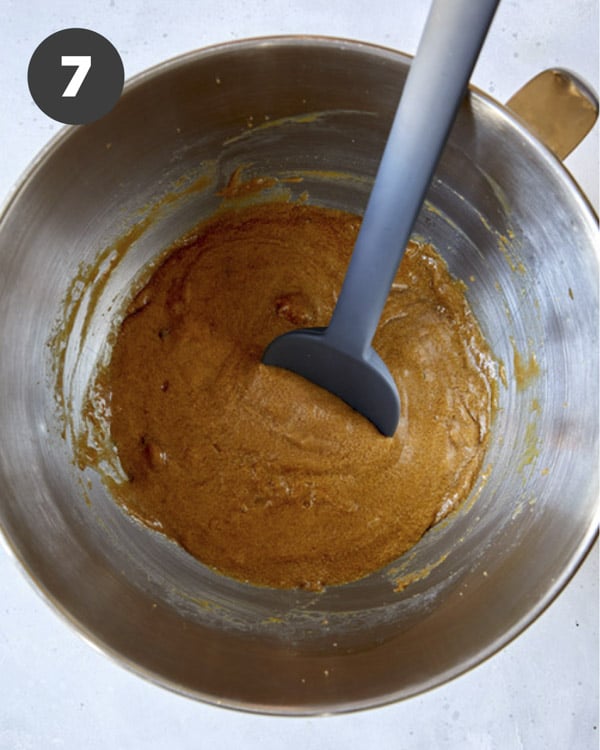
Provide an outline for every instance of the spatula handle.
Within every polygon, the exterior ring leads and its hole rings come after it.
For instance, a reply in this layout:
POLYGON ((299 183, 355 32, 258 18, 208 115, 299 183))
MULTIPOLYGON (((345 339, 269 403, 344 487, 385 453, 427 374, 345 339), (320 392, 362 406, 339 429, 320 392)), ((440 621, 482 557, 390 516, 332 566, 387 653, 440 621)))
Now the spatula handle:
POLYGON ((499 0, 434 0, 413 62, 405 84, 338 301, 326 334, 338 347, 357 354, 366 351, 370 345, 401 259, 467 85, 499 0))

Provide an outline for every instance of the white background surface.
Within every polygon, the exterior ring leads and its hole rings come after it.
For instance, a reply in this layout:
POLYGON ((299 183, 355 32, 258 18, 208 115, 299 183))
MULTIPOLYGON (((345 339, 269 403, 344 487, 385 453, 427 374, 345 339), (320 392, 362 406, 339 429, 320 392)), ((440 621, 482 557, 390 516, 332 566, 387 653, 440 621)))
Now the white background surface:
MULTIPOLYGON (((427 694, 393 706, 347 716, 306 719, 288 719, 247 715, 200 704, 170 693, 133 676, 87 645, 39 598, 8 554, 0 548, 0 750, 67 748, 114 748, 118 750, 166 748, 249 748, 361 748, 494 750, 531 749, 587 750, 598 746, 598 544, 558 600, 521 636, 492 659, 462 677, 427 694)), ((428 0, 307 0, 199 1, 183 0, 95 0, 0 0, 0 90, 3 101, 0 117, 0 201, 6 197, 27 165, 60 126, 46 117, 31 100, 26 83, 28 61, 37 45, 55 30, 76 26, 91 28, 110 39, 123 57, 126 77, 174 55, 209 44, 251 36, 284 33, 309 33, 356 38, 414 53, 429 4, 428 0)), ((502 102, 539 70, 552 66, 574 69, 598 91, 598 0, 503 0, 472 81, 502 102)), ((598 126, 566 163, 598 211, 598 126)))

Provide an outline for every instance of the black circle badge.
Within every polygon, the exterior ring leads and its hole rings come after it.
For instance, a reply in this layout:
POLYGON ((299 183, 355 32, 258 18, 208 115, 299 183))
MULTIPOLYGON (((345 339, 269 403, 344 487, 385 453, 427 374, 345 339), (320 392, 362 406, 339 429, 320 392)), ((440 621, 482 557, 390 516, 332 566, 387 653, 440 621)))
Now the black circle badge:
POLYGON ((31 95, 38 107, 47 115, 53 119, 66 124, 84 124, 93 122, 109 112, 116 104, 121 94, 124 82, 124 69, 120 55, 110 41, 96 32, 81 28, 69 28, 54 33, 41 42, 31 57, 28 69, 28 84, 31 95))

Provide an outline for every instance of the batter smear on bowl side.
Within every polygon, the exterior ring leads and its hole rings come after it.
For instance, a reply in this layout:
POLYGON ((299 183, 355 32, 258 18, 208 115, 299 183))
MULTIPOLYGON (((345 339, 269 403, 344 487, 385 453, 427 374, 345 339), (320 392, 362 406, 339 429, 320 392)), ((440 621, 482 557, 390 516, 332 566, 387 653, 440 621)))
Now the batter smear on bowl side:
POLYGON ((132 515, 176 541, 199 560, 225 574, 258 585, 317 589, 358 579, 389 563, 418 542, 428 528, 465 500, 481 469, 495 406, 495 363, 465 297, 465 286, 450 275, 443 259, 430 246, 411 243, 400 267, 373 344, 387 364, 399 388, 403 415, 393 438, 383 437, 371 423, 335 396, 293 373, 261 364, 263 349, 276 336, 297 327, 328 325, 356 237, 361 218, 337 210, 279 201, 218 212, 167 255, 130 303, 116 335, 110 361, 94 384, 110 407, 110 433, 127 480, 110 488, 118 501, 132 515))

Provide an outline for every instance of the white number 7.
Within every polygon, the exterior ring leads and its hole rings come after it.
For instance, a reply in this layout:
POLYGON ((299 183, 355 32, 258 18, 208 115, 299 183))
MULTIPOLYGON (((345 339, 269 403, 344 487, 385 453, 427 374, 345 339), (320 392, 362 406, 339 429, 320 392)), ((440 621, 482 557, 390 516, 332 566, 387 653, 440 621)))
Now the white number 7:
POLYGON ((91 56, 71 56, 63 55, 61 58, 61 66, 72 66, 77 67, 62 96, 65 97, 76 97, 85 78, 91 67, 91 56))

